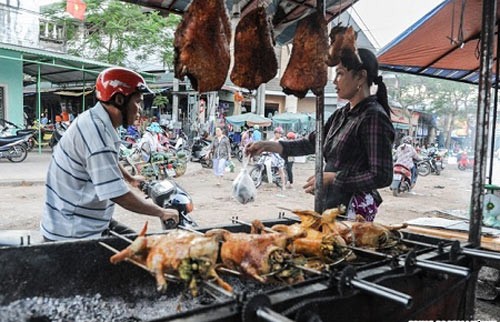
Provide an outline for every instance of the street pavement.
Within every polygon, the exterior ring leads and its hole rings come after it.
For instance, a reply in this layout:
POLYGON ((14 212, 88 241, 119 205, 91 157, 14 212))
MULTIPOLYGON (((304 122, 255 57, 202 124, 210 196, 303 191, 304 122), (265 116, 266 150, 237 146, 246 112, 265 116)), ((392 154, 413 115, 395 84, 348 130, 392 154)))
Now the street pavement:
POLYGON ((21 185, 42 185, 45 183, 47 170, 51 159, 52 154, 50 149, 45 149, 41 151, 35 150, 29 152, 25 160, 19 163, 13 163, 6 159, 0 159, 0 186, 10 185, 16 186, 21 185))

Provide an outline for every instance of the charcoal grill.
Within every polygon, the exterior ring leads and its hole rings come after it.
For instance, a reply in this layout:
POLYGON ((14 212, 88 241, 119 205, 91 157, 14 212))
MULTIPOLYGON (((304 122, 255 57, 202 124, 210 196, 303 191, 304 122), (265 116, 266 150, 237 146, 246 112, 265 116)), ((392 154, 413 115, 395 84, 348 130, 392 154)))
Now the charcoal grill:
MULTIPOLYGON (((199 297, 193 298, 182 284, 170 282, 166 294, 159 294, 156 290, 155 279, 142 269, 128 263, 113 265, 109 263, 110 251, 99 244, 104 243, 116 249, 124 249, 128 244, 125 240, 113 237, 96 240, 85 240, 7 248, 0 250, 0 286, 0 321, 89 321, 309 321, 327 321, 334 317, 336 321, 359 321, 456 320, 465 319, 464 305, 467 291, 475 284, 471 256, 497 258, 497 254, 467 249, 456 242, 404 232, 402 242, 411 250, 400 256, 352 247, 358 259, 353 262, 342 262, 328 272, 306 271, 307 280, 293 285, 263 284, 221 272, 221 276, 235 288, 233 293, 224 292, 212 284, 205 284, 199 297)), ((248 227, 240 224, 212 227, 221 228, 234 232, 248 232, 248 227)), ((281 223, 290 224, 287 218, 263 222, 267 226, 281 223)))

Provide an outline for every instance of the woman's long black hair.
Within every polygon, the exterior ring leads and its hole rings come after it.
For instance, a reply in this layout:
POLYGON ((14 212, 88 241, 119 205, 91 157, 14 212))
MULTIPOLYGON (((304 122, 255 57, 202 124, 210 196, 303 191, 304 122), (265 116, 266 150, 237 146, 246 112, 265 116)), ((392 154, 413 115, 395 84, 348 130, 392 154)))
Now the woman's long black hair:
POLYGON ((389 105, 387 92, 387 88, 381 76, 378 75, 379 64, 377 58, 370 50, 363 48, 359 48, 358 51, 359 58, 350 51, 346 50, 343 50, 341 56, 341 64, 349 70, 359 71, 363 70, 367 70, 367 82, 368 86, 372 86, 372 84, 376 84, 378 88, 376 93, 377 99, 384 109, 390 118, 391 110, 389 105), (360 58, 362 62, 358 62, 360 58))

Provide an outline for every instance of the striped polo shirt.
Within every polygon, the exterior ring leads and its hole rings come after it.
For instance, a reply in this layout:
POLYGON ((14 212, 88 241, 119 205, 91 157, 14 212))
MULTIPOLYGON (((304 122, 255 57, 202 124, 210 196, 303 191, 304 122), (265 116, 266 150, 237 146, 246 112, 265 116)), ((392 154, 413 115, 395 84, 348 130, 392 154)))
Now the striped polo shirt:
POLYGON ((46 185, 46 197, 43 214, 40 226, 42 234, 47 238, 53 240, 65 240, 77 238, 91 238, 100 237, 102 232, 108 227, 114 208, 114 203, 110 199, 124 195, 130 190, 124 181, 118 163, 118 153, 120 145, 120 139, 105 108, 99 102, 96 106, 80 114, 72 123, 54 150, 47 174, 46 185))

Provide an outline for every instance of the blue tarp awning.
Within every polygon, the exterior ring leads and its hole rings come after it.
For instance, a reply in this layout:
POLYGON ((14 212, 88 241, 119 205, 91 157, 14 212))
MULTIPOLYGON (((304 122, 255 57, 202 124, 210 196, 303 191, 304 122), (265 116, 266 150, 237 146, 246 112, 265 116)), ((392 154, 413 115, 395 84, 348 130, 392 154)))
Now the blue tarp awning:
MULTIPOLYGON (((470 0, 464 1, 446 0, 414 24, 386 46, 379 52, 378 57, 381 69, 391 71, 432 77, 470 83, 478 83, 480 63, 479 56, 482 15, 482 0, 470 0)), ((500 0, 497 0, 496 27, 497 33, 500 17, 500 0)), ((492 79, 493 86, 498 85, 497 80, 492 79)), ((495 63, 492 67, 492 74, 495 75, 495 63)), ((498 56, 494 54, 494 59, 498 56)))

